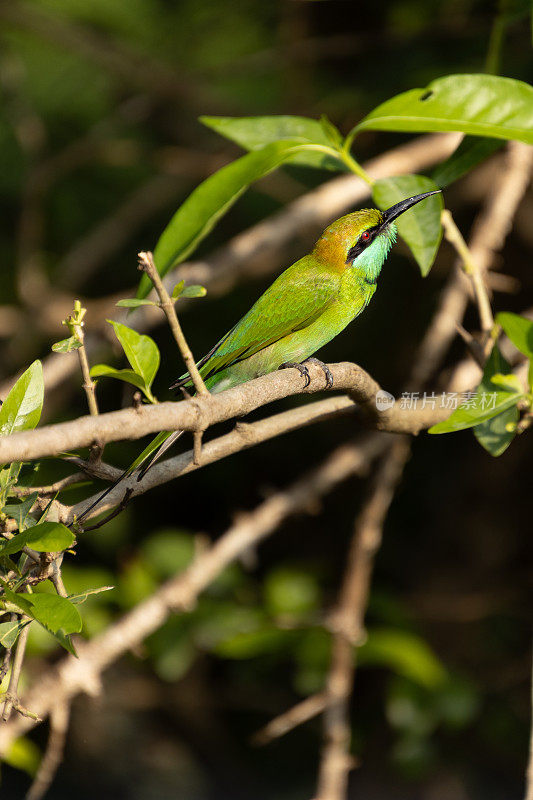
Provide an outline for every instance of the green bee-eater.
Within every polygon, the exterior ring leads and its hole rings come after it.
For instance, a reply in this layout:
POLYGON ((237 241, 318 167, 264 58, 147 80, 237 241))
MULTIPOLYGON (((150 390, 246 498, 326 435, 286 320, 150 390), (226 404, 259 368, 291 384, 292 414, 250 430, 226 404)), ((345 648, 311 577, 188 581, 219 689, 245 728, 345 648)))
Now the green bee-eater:
MULTIPOLYGON (((312 252, 288 267, 272 284, 233 328, 197 364, 210 392, 219 392, 285 366, 298 367, 308 385, 309 375, 303 362, 337 335, 366 308, 376 290, 378 278, 387 255, 396 238, 395 218, 437 191, 431 191, 403 200, 385 211, 365 209, 347 214, 331 224, 318 240, 312 252)), ((144 464, 138 475, 139 480, 183 432, 182 431, 160 433, 128 469, 82 516, 86 515, 95 506, 122 480, 144 464)), ((187 373, 169 388, 193 386, 187 373)), ((315 359, 324 369, 327 387, 332 385, 331 375, 325 365, 315 359)))

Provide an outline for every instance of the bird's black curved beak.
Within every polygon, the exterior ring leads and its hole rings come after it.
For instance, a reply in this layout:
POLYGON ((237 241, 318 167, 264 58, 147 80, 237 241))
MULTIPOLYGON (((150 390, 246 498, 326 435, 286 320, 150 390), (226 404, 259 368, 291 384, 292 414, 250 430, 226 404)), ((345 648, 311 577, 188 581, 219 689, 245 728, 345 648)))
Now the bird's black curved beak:
POLYGON ((382 212, 382 218, 383 220, 380 228, 384 228, 402 214, 416 204, 428 197, 435 194, 440 193, 441 190, 439 189, 414 196, 403 200, 382 212))

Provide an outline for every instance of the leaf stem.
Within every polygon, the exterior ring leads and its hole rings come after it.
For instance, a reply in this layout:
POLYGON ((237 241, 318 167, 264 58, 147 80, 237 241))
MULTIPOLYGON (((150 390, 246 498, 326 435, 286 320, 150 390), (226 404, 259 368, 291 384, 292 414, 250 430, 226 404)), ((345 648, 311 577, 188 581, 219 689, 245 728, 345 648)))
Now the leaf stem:
POLYGON ((138 254, 139 262, 139 268, 146 273, 152 282, 160 300, 160 306, 164 312, 174 337, 184 361, 197 393, 203 395, 209 394, 204 382, 198 370, 195 360, 184 335, 175 310, 174 304, 163 283, 160 275, 155 266, 152 253, 148 251, 143 251, 138 254))
POLYGON ((455 249, 459 256, 464 273, 469 277, 476 298, 481 326, 484 333, 490 338, 494 325, 494 319, 490 302, 482 274, 452 216, 450 210, 444 209, 441 214, 441 220, 445 236, 455 249))

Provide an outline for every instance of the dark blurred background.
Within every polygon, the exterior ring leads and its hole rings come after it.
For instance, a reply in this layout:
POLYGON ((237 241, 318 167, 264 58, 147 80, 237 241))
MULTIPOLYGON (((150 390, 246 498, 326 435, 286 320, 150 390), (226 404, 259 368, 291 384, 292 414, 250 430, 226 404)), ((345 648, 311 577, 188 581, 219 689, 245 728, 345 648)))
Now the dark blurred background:
MULTIPOLYGON (((239 151, 197 122, 198 115, 325 114, 344 132, 382 100, 451 72, 482 72, 500 51, 499 74, 526 80, 531 63, 530 30, 519 3, 499 43, 498 4, 463 0, 388 0, 384 3, 227 0, 13 0, 0 3, 0 204, 2 380, 49 351, 51 343, 65 336, 60 323, 70 298, 81 296, 89 307, 87 330, 96 325, 99 298, 129 296, 136 281, 136 251, 152 247, 175 208, 200 181, 239 151)), ((419 437, 388 519, 376 567, 368 618, 369 635, 395 632, 385 655, 363 648, 353 701, 353 752, 361 763, 350 781, 354 799, 486 800, 521 797, 528 745, 531 650, 530 607, 531 441, 523 435, 497 460, 486 454, 468 431, 454 436, 419 437)), ((322 685, 328 663, 328 638, 319 624, 335 600, 364 483, 353 479, 335 489, 312 514, 290 519, 245 562, 226 571, 188 616, 176 617, 105 674, 102 698, 75 701, 66 755, 49 797, 205 800, 309 800, 313 794, 321 742, 321 720, 315 720, 262 749, 249 743, 254 731, 322 685)), ((84 605, 85 633, 94 635, 189 561, 198 532, 217 538, 231 523, 235 512, 254 508, 269 492, 285 486, 357 432, 348 418, 313 426, 246 451, 139 498, 117 520, 84 538, 75 561, 63 569, 68 591, 112 583, 118 588, 84 605)), ((325 360, 360 362, 390 391, 399 392, 454 259, 446 244, 425 281, 401 244, 387 261, 378 292, 366 314, 320 353, 325 360)), ((332 175, 292 167, 269 177, 247 192, 194 255, 203 256, 332 175)), ((182 323, 194 352, 200 356, 240 317, 272 279, 245 276, 229 291, 189 304, 182 323)), ((496 294, 494 308, 519 312, 533 304, 531 194, 524 199, 501 257, 505 272, 517 279, 513 294, 496 294)), ((503 163, 501 152, 447 191, 446 200, 465 236, 503 163)), ((78 377, 73 375, 44 398, 47 422, 87 413, 78 377)), ((163 355, 154 390, 161 400, 181 368, 168 329, 162 325, 151 331, 163 355)), ((59 655, 51 637, 32 632, 28 680, 59 655)), ((357 140, 357 157, 362 161, 408 139, 398 134, 366 133, 357 140)), ((99 382, 99 407, 107 411, 131 402, 131 393, 117 382, 99 382)), ((46 734, 43 726, 20 746, 19 763, 31 770, 46 734)), ((23 771, 3 768, 5 797, 20 797, 29 780, 23 771)), ((124 466, 139 452, 139 442, 109 446, 105 458, 124 466)), ((285 262, 269 265, 272 275, 306 251, 313 242, 304 236, 289 247, 285 262)), ((99 340, 99 356, 120 365, 110 333, 99 340)), ((41 466, 42 483, 66 470, 48 461, 41 466)), ((458 341, 449 356, 450 365, 464 352, 458 341)), ((470 310, 465 327, 476 329, 476 315, 470 310)))

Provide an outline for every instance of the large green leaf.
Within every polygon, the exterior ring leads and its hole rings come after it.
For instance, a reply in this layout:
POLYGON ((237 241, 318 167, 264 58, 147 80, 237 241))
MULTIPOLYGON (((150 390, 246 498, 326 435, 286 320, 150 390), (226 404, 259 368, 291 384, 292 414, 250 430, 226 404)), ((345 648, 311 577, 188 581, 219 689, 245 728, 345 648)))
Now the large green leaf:
MULTIPOLYGON (((442 237, 441 218, 441 213, 443 206, 442 196, 438 194, 427 198, 416 205, 397 218, 396 223, 401 237, 405 240, 412 252, 418 264, 423 276, 427 275, 433 263, 442 237)), ((379 180, 375 182, 372 189, 374 202, 382 209, 386 209, 402 200, 412 196, 439 188, 430 178, 418 175, 404 175, 379 180)))
POLYGON ((61 630, 64 634, 68 634, 81 631, 82 625, 82 620, 79 612, 75 605, 68 599, 55 594, 43 593, 37 593, 30 595, 25 595, 25 600, 29 601, 30 605, 30 613, 32 617, 53 634, 57 634, 61 630))
POLYGON ((160 360, 160 356, 158 348, 154 341, 148 336, 140 334, 136 331, 120 323, 109 320, 113 327, 116 335, 122 345, 132 368, 136 374, 142 377, 147 387, 150 387, 159 367, 160 360))
POLYGON ((367 129, 413 132, 458 131, 479 136, 518 140, 533 145, 533 88, 522 81, 490 75, 478 74, 463 74, 444 77, 431 82, 427 87, 413 89, 396 96, 377 107, 356 126, 355 132, 367 129))
MULTIPOLYGON (((298 116, 280 115, 272 116, 246 117, 230 117, 208 116, 199 117, 201 122, 221 135, 235 142, 249 151, 257 150, 268 144, 284 139, 298 139, 303 142, 323 145, 328 147, 332 147, 332 142, 321 122, 313 119, 298 116)), ((328 154, 310 151, 297 154, 290 162, 295 164, 338 171, 347 169, 340 160, 328 154)))
POLYGON ((21 550, 23 547, 27 546, 39 552, 59 552, 65 550, 73 544, 75 538, 69 529, 61 523, 51 522, 42 522, 18 534, 11 539, 0 544, 0 555, 10 555, 21 550))
POLYGON ((431 177, 438 187, 444 188, 457 180, 502 147, 505 143, 501 139, 466 136, 452 154, 432 172, 431 177))
POLYGON ((40 418, 44 396, 44 387, 41 361, 36 359, 17 381, 4 401, 0 409, 0 435, 8 435, 17 431, 35 428, 40 418))
MULTIPOLYGON (((213 228, 222 215, 228 210, 251 184, 301 153, 314 151, 313 145, 303 144, 297 140, 284 140, 269 144, 259 150, 247 154, 219 170, 204 181, 193 191, 176 212, 162 234, 154 250, 154 261, 161 275, 165 275, 174 265, 184 260, 213 228)), ((137 294, 141 298, 147 295, 151 287, 151 281, 143 274, 137 294)))

